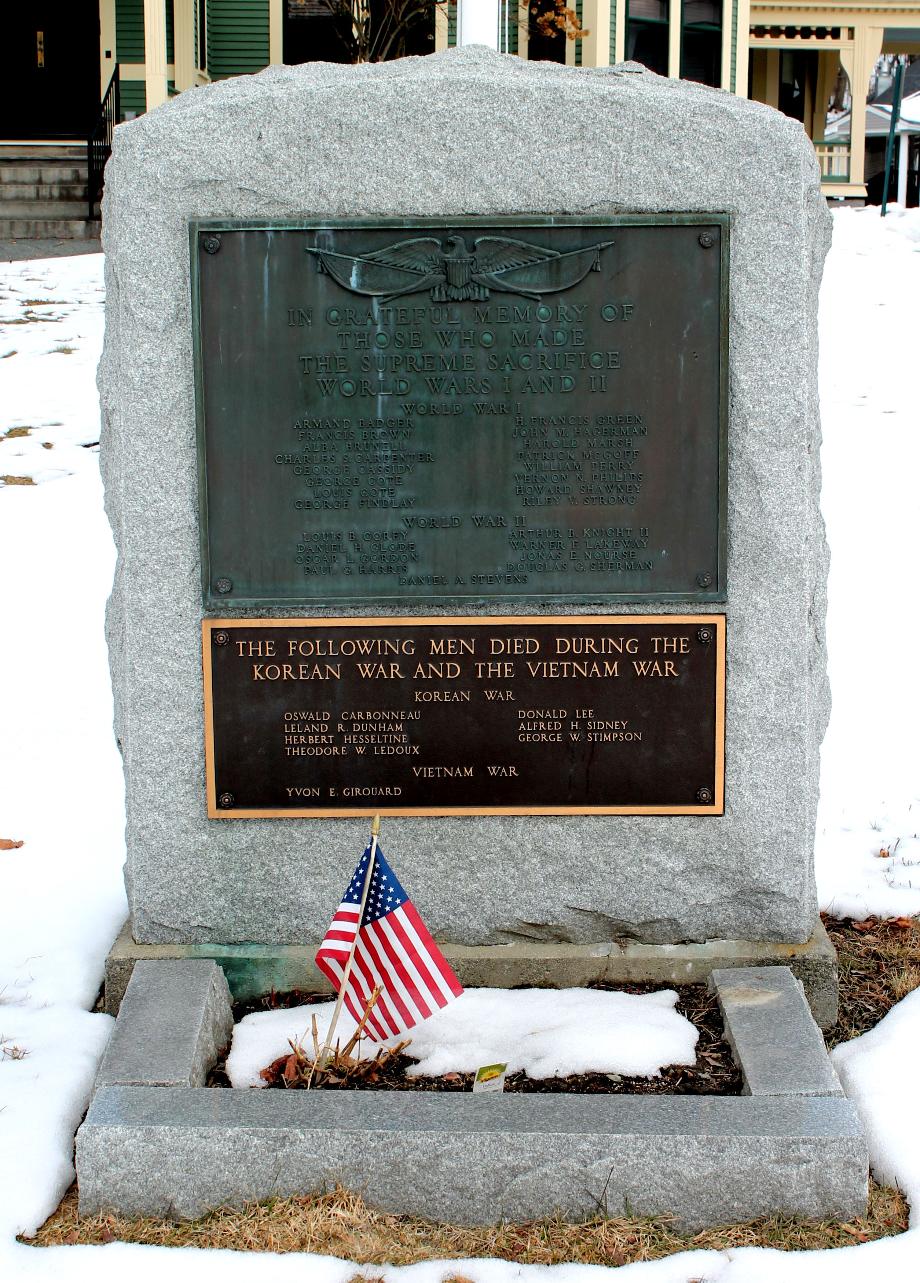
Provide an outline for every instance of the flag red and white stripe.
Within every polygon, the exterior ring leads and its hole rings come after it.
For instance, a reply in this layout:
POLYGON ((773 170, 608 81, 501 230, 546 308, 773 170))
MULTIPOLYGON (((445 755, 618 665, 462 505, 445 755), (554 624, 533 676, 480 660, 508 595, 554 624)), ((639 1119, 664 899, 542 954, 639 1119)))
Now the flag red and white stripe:
POLYGON ((369 846, 316 954, 316 963, 339 992, 354 943, 354 957, 342 1001, 355 1021, 360 1021, 375 987, 382 989, 365 1026, 370 1037, 378 1041, 397 1036, 443 1008, 464 990, 377 846, 362 923, 359 931, 359 915, 364 882, 371 851, 369 846))

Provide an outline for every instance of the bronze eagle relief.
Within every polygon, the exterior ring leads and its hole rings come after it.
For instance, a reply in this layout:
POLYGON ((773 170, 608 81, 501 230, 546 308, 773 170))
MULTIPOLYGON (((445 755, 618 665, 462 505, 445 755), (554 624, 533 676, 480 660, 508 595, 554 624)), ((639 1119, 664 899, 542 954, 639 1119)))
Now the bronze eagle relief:
POLYGON ((486 301, 493 290, 533 299, 572 288, 591 271, 600 271, 600 256, 615 243, 610 240, 564 253, 515 239, 487 236, 476 238, 471 247, 462 235, 451 235, 442 240, 429 236, 403 240, 369 254, 355 255, 309 246, 306 252, 316 257, 318 271, 328 273, 345 289, 386 302, 398 297, 428 291, 434 302, 486 301))

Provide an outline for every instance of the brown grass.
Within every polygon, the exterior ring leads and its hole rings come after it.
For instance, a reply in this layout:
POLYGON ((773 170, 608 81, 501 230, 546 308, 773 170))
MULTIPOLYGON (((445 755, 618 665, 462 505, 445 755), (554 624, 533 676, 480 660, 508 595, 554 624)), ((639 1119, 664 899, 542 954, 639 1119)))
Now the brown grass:
POLYGON ((858 1036, 876 1025, 896 1002, 920 985, 920 919, 904 917, 895 919, 870 919, 857 923, 825 918, 825 926, 838 954, 840 981, 840 1012, 837 1025, 825 1036, 829 1047, 858 1036))
POLYGON ((361 1265, 404 1265, 428 1260, 491 1257, 527 1264, 578 1263, 612 1265, 657 1259, 679 1251, 761 1245, 788 1250, 800 1250, 839 1247, 900 1233, 907 1228, 907 1205, 901 1193, 872 1184, 867 1216, 845 1223, 776 1216, 695 1234, 680 1233, 669 1218, 594 1218, 575 1225, 556 1217, 528 1223, 469 1228, 374 1211, 357 1195, 339 1188, 330 1193, 250 1205, 241 1210, 220 1209, 197 1221, 179 1224, 152 1218, 128 1220, 110 1214, 79 1218, 74 1188, 29 1243, 39 1246, 107 1243, 115 1240, 153 1245, 279 1252, 311 1252, 352 1260, 361 1265))
POLYGON ((32 430, 30 427, 22 426, 16 426, 7 430, 3 435, 3 439, 8 439, 25 437, 29 436, 32 430))
POLYGON ((35 485, 33 478, 27 476, 7 475, 0 475, 0 482, 7 485, 35 485))

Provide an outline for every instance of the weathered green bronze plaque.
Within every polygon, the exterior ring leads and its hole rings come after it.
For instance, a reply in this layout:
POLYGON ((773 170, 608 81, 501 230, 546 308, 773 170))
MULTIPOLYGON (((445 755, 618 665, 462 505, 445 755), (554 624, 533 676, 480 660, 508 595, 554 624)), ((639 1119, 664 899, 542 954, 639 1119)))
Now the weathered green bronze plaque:
POLYGON ((722 814, 724 802, 725 616, 724 615, 322 618, 204 619, 203 638, 208 815, 214 819, 380 813, 419 815, 479 813, 722 814))
POLYGON ((509 599, 549 601, 712 600, 724 597, 727 217, 704 215, 586 221, 577 219, 289 225, 195 224, 192 229, 204 599, 207 607, 509 599))

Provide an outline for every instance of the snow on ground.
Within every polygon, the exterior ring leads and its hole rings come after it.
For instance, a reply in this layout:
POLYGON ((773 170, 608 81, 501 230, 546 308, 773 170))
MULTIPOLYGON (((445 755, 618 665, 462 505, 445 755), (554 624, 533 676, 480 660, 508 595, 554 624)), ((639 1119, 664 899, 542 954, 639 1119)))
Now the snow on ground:
POLYGON ((820 359, 824 484, 822 502, 831 549, 828 624, 829 669, 834 710, 823 748, 816 867, 821 908, 839 916, 918 914, 920 908, 920 689, 915 660, 920 621, 916 558, 920 542, 920 409, 917 378, 920 349, 920 211, 893 209, 883 221, 877 209, 837 211, 821 298, 820 359))
MULTIPOLYGON (((72 1136, 112 1022, 90 1011, 106 952, 126 911, 119 869, 123 858, 121 776, 113 738, 101 619, 114 555, 102 508, 96 453, 98 419, 92 378, 100 343, 101 258, 89 256, 0 266, 0 476, 32 477, 40 484, 0 486, 0 593, 7 625, 0 632, 0 836, 24 840, 22 849, 0 851, 0 1072, 0 1278, 31 1283, 120 1283, 125 1276, 152 1283, 168 1271, 176 1283, 304 1283, 347 1283, 357 1267, 328 1258, 146 1248, 122 1244, 38 1250, 15 1244, 14 1234, 32 1229, 53 1209, 72 1177, 72 1136)), ((920 296, 920 213, 894 210, 883 223, 875 210, 838 212, 822 297, 821 334, 824 506, 832 552, 828 641, 834 708, 822 759, 822 797, 816 853, 821 904, 837 913, 900 915, 920 912, 917 746, 920 692, 914 668, 918 618, 916 571, 920 445, 916 409, 917 301, 920 296)), ((479 1283, 625 1283, 859 1283, 871 1276, 893 1283, 916 1283, 920 1270, 920 1103, 915 1084, 920 1044, 920 994, 906 997, 875 1030, 834 1052, 842 1077, 866 1124, 877 1174, 902 1186, 912 1201, 914 1230, 895 1238, 829 1252, 788 1254, 759 1249, 680 1254, 659 1262, 621 1267, 524 1267, 497 1261, 432 1262, 406 1268, 361 1270, 390 1283, 439 1283, 453 1272, 479 1283)))
MULTIPOLYGON (((698 1034, 693 1024, 675 1010, 678 994, 671 989, 641 996, 577 988, 558 991, 541 989, 507 990, 483 988, 468 991, 408 1033, 412 1041, 405 1053, 417 1061, 410 1074, 436 1077, 448 1072, 471 1073, 483 1065, 506 1063, 510 1074, 522 1070, 533 1079, 596 1072, 648 1077, 658 1075, 666 1065, 693 1065, 698 1034)), ((235 1028, 226 1070, 233 1087, 263 1087, 258 1071, 289 1051, 289 1041, 312 1047, 311 1019, 315 1016, 320 1044, 324 1043, 335 1001, 306 1006, 254 1013, 245 1017, 235 1028)), ((357 1026, 344 1007, 335 1039, 345 1045, 357 1026)))

